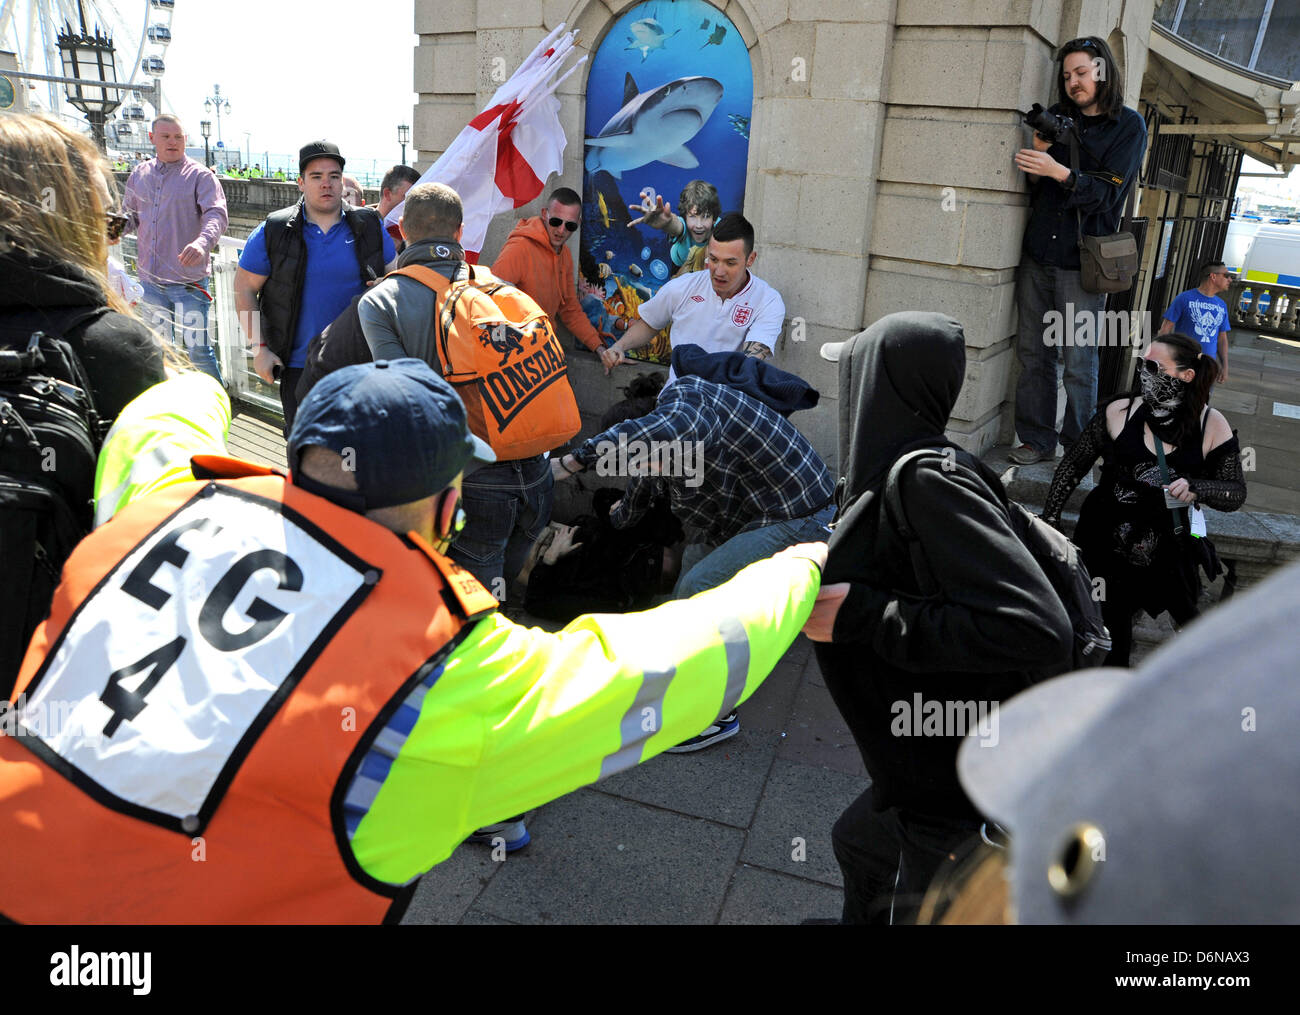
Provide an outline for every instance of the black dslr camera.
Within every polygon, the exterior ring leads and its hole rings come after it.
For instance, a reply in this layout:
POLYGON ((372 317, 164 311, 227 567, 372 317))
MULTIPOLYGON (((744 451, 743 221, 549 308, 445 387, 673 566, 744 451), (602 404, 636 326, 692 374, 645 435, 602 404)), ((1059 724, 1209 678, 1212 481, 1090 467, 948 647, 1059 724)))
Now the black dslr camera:
POLYGON ((1029 111, 1020 113, 1024 122, 1032 128, 1045 140, 1052 144, 1065 139, 1075 128, 1075 123, 1070 117, 1054 114, 1035 102, 1029 111))

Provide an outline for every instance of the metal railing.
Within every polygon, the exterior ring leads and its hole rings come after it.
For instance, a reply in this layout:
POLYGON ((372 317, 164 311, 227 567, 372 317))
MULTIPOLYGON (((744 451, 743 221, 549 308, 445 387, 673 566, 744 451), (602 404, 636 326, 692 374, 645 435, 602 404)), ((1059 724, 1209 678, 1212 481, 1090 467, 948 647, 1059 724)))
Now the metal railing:
POLYGON ((1300 287, 1249 280, 1238 280, 1233 282, 1227 298, 1232 325, 1290 338, 1300 337, 1300 287))

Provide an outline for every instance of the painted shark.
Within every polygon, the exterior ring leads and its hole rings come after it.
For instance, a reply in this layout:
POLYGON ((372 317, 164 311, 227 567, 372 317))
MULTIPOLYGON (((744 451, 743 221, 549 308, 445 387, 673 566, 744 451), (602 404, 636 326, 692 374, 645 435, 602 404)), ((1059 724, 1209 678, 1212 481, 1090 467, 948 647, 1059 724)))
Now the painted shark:
POLYGON ((624 50, 634 50, 639 49, 642 53, 642 63, 647 59, 649 51, 653 49, 662 49, 667 41, 678 33, 680 29, 676 30, 670 35, 666 35, 664 29, 655 18, 645 18, 634 22, 628 27, 631 34, 627 36, 629 44, 624 50))
POLYGON ((591 172, 602 168, 618 179, 625 172, 657 160, 681 168, 695 168, 700 163, 686 145, 704 125, 723 95, 723 86, 715 79, 698 76, 680 78, 647 92, 641 92, 629 72, 625 80, 624 104, 595 137, 587 139, 586 169, 591 172))

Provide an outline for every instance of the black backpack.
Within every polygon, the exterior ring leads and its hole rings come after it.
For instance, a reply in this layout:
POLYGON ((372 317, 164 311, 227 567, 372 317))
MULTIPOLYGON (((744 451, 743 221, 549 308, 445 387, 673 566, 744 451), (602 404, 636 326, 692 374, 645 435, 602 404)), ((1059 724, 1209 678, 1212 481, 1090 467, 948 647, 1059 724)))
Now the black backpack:
MULTIPOLYGON (((24 349, 0 349, 0 559, 3 563, 3 578, 0 582, 0 696, 6 695, 16 676, 32 634, 47 614, 67 556, 92 527, 94 471, 105 428, 95 407, 91 386, 81 362, 67 341, 39 331, 31 334, 24 349)), ((108 310, 101 307, 68 323, 65 332, 108 310)))
POLYGON ((638 523, 624 530, 615 529, 609 522, 609 510, 624 494, 616 488, 600 488, 593 495, 592 514, 578 517, 574 542, 582 544, 552 564, 538 563, 528 579, 524 606, 528 613, 543 619, 566 622, 586 613, 620 613, 648 608, 659 589, 663 574, 663 550, 685 537, 680 523, 672 513, 666 496, 658 497, 638 523))
MULTIPOLYGON (((1074 637, 1073 652, 1069 662, 1030 669, 1027 674, 1034 683, 1076 670, 1103 665, 1113 643, 1102 617, 1100 604, 1093 598, 1092 580, 1076 547, 1069 538, 1008 497, 1000 480, 995 477, 989 485, 1008 513, 1012 529, 1045 574, 1069 617, 1074 637)), ((900 475, 906 464, 923 457, 932 456, 950 460, 948 454, 938 449, 919 449, 900 456, 891 467, 884 488, 884 505, 889 519, 900 536, 908 544, 914 569, 923 595, 934 595, 938 589, 916 534, 907 521, 899 492, 900 475)))
POLYGON ((341 314, 309 342, 303 371, 296 389, 297 401, 302 402, 315 384, 326 375, 347 366, 372 362, 373 356, 364 336, 357 307, 365 292, 354 297, 341 314))

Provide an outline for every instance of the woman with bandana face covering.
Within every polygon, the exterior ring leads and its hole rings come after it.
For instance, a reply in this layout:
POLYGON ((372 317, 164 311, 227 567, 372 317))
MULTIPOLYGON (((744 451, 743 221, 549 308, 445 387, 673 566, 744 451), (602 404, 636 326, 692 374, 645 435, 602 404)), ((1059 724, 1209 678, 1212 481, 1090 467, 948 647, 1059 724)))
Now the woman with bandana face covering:
POLYGON ((1221 570, 1209 539, 1192 537, 1186 507, 1204 505, 1224 512, 1238 509, 1246 498, 1238 440, 1223 415, 1205 404, 1220 367, 1192 337, 1170 332, 1153 341, 1142 360, 1139 389, 1111 400, 1094 415, 1083 435, 1057 467, 1042 517, 1059 529, 1061 512, 1071 493, 1099 456, 1102 460, 1101 480, 1083 503, 1074 537, 1092 577, 1105 579, 1103 616, 1114 641, 1107 665, 1128 666, 1132 645, 1132 620, 1140 608, 1155 617, 1166 610, 1179 627, 1197 615, 1198 565, 1212 578, 1221 570), (1163 478, 1154 441, 1161 440, 1169 479, 1163 478))
POLYGON ((908 312, 889 315, 843 345, 823 347, 822 354, 839 362, 840 509, 816 606, 804 631, 813 640, 824 681, 861 751, 873 785, 836 821, 831 838, 845 884, 843 923, 907 923, 937 870, 978 835, 983 819, 956 781, 955 756, 964 733, 974 732, 995 743, 997 703, 1025 689, 1027 669, 1060 661, 1071 653, 1071 625, 1046 576, 1013 531, 998 476, 943 435, 965 375, 965 339, 959 322, 941 314, 908 312), (904 514, 924 558, 925 576, 883 505, 886 481, 894 462, 909 451, 930 448, 940 451, 909 462, 900 472, 897 488, 904 514), (944 723, 921 722, 937 708, 944 723), (966 705, 984 717, 977 725, 966 705))

